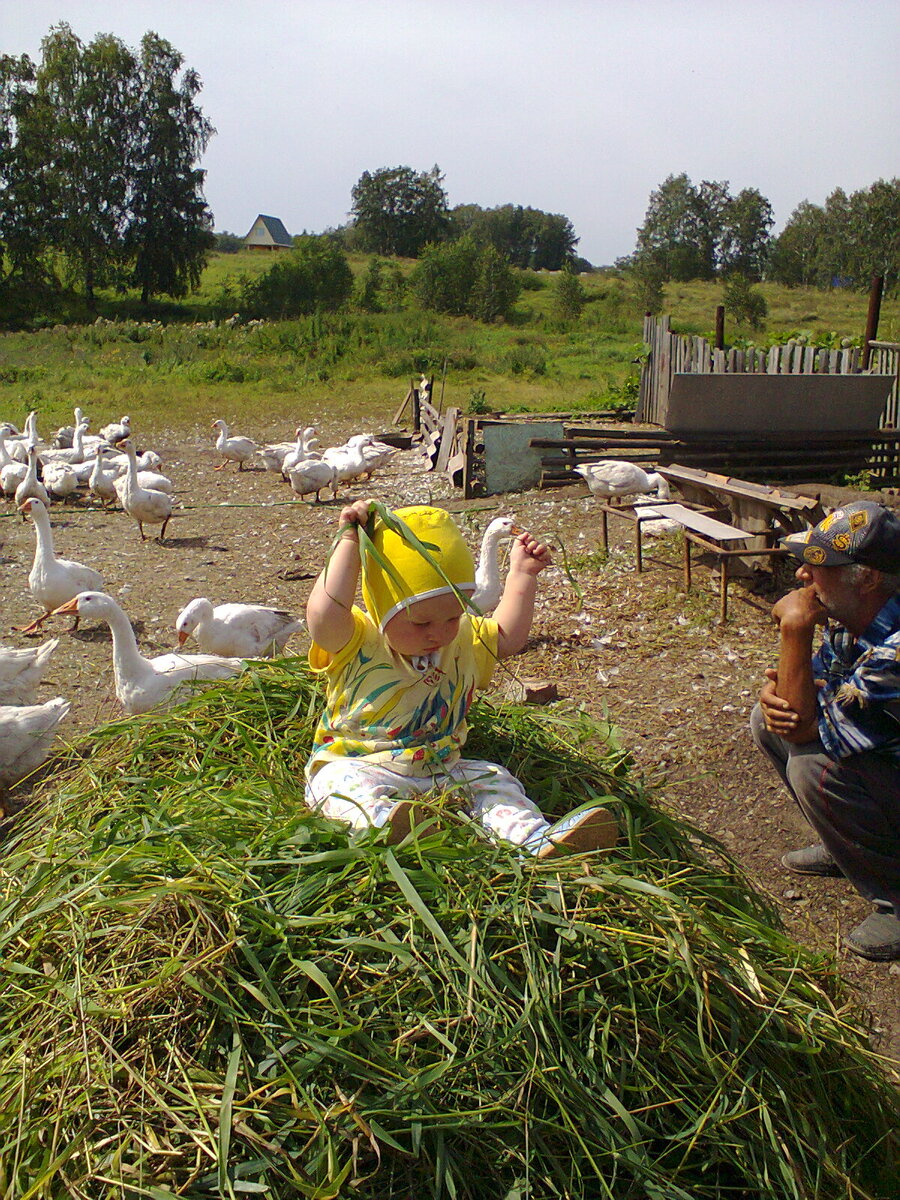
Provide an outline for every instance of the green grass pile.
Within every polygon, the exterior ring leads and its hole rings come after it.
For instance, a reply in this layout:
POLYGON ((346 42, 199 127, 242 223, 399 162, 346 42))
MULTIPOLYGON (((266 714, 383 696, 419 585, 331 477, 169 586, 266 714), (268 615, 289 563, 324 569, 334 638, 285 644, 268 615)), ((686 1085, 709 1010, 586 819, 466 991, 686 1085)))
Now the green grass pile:
POLYGON ((602 728, 545 712, 477 705, 469 751, 507 762, 546 810, 556 813, 597 796, 616 806, 624 833, 615 855, 527 863, 448 808, 400 847, 388 848, 378 832, 355 836, 302 806, 302 770, 320 700, 302 664, 291 660, 251 667, 238 681, 210 690, 169 712, 103 727, 62 761, 4 847, 0 870, 0 1197, 11 1198, 313 1197, 668 1200, 889 1196, 892 1183, 894 1096, 841 1000, 832 966, 793 944, 715 846, 657 809, 602 728))

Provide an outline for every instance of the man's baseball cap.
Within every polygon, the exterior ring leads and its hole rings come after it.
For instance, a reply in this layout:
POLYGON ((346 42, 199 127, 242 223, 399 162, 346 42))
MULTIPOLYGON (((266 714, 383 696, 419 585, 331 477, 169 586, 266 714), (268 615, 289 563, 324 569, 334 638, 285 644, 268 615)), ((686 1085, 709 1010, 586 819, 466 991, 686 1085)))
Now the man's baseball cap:
POLYGON ((874 502, 861 501, 848 504, 836 509, 815 526, 801 533, 795 533, 780 539, 779 544, 806 564, 813 566, 836 566, 856 563, 873 567, 889 573, 900 572, 900 516, 893 510, 874 502))

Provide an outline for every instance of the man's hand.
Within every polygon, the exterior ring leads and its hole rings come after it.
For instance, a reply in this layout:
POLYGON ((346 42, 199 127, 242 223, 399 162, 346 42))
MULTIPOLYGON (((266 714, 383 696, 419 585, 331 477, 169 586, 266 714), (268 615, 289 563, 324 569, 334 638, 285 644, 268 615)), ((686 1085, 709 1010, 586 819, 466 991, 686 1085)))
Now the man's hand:
POLYGON ((816 625, 823 625, 827 623, 828 613, 817 597, 814 586, 810 584, 790 592, 777 601, 772 610, 772 618, 782 632, 797 631, 808 631, 811 636, 816 625))
POLYGON ((777 678, 777 671, 769 667, 765 672, 767 682, 763 687, 759 695, 759 701, 766 726, 770 731, 787 738, 798 728, 800 721, 799 715, 791 709, 787 701, 776 694, 777 678))

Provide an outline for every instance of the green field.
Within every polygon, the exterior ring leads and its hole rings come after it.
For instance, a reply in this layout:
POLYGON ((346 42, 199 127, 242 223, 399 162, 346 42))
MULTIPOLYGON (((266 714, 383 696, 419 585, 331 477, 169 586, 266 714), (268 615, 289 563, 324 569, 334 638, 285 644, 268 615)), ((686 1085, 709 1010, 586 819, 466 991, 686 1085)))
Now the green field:
MULTIPOLYGON (((579 320, 563 323, 553 317, 553 274, 528 272, 512 321, 494 325, 424 313, 409 303, 401 311, 372 314, 353 311, 285 321, 231 327, 223 323, 241 276, 263 271, 273 262, 269 254, 213 254, 198 291, 181 304, 161 303, 142 316, 134 296, 101 295, 99 321, 90 319, 0 335, 0 418, 20 425, 28 411, 36 408, 42 430, 69 421, 76 403, 89 412, 95 425, 138 410, 145 428, 206 422, 219 415, 238 422, 248 415, 292 428, 301 420, 323 421, 334 410, 385 423, 403 398, 410 378, 423 371, 433 375, 444 404, 477 411, 593 411, 628 401, 638 375, 642 320, 641 308, 628 281, 610 272, 581 276, 587 300, 579 320)), ((820 291, 763 284, 770 317, 762 332, 726 324, 726 339, 753 339, 759 346, 801 331, 814 339, 828 336, 862 338, 868 297, 844 290, 820 291)), ((723 291, 720 283, 669 284, 665 307, 678 331, 711 335, 723 291)), ((900 301, 892 298, 883 304, 879 337, 888 340, 900 338, 900 301)), ((356 274, 365 269, 368 260, 357 256, 350 261, 356 274)))

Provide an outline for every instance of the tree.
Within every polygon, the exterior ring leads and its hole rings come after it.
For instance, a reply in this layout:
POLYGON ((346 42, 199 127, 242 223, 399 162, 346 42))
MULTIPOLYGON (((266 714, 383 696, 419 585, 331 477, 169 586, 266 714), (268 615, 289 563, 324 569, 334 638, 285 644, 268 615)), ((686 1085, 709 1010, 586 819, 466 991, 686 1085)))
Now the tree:
POLYGON ((660 265, 666 279, 686 280, 696 278, 710 278, 714 274, 715 262, 710 247, 709 230, 703 228, 700 196, 685 173, 678 176, 669 176, 658 189, 651 193, 649 206, 642 226, 638 231, 638 253, 648 257, 660 265))
POLYGON ((130 168, 133 157, 136 105, 136 65, 134 55, 116 37, 101 34, 85 48, 65 23, 53 28, 42 43, 42 60, 36 74, 36 89, 25 136, 33 156, 42 150, 41 205, 51 244, 65 255, 71 271, 83 286, 89 308, 95 309, 95 287, 119 280, 122 242, 128 219, 130 168))
POLYGON ((493 247, 487 246, 478 254, 477 273, 468 308, 469 314, 479 320, 486 322, 492 322, 508 316, 519 294, 519 284, 510 265, 508 258, 493 247))
POLYGON ((768 276, 775 281, 790 286, 816 286, 820 281, 820 248, 823 242, 825 217, 824 209, 805 200, 796 207, 781 233, 772 243, 768 276))
POLYGON ((132 281, 141 288, 141 302, 146 305, 151 294, 162 293, 179 298, 198 285, 209 249, 213 246, 212 217, 202 192, 205 173, 194 165, 205 150, 214 131, 195 103, 201 84, 195 71, 186 70, 178 83, 177 77, 183 66, 183 56, 153 32, 143 37, 138 68, 132 175, 130 182, 130 218, 124 244, 126 255, 134 261, 132 281))
POLYGON ((726 204, 722 218, 721 243, 719 249, 719 269, 725 273, 738 271, 754 282, 762 279, 767 268, 770 248, 770 231, 775 222, 770 202, 756 189, 745 188, 726 204))
POLYGON ((553 307, 558 318, 563 321, 576 320, 580 315, 585 302, 585 293, 579 278, 570 267, 566 267, 560 272, 555 281, 553 301, 553 307))
POLYGON ((0 269, 0 276, 12 274, 27 286, 44 276, 41 258, 47 239, 45 224, 47 214, 39 200, 41 167, 40 158, 34 155, 41 139, 28 136, 33 100, 34 67, 26 55, 18 59, 0 55, 0 269))
POLYGON ((479 247, 490 245, 508 258, 512 265, 522 268, 559 270, 568 262, 573 262, 575 247, 579 240, 569 219, 561 214, 550 214, 539 210, 508 204, 491 209, 485 210, 476 205, 461 205, 454 208, 451 214, 451 235, 459 237, 468 232, 479 247))
POLYGON ((364 172, 352 191, 352 213, 362 248, 375 253, 411 257, 416 257, 426 244, 443 240, 449 228, 447 198, 442 186, 443 177, 437 165, 428 172, 417 173, 407 166, 381 169, 373 173, 364 172))
POLYGON ((678 176, 669 176, 651 196, 644 222, 639 230, 637 255, 645 262, 652 261, 662 270, 665 279, 687 280, 695 278, 708 279, 720 273, 742 270, 751 278, 761 278, 767 260, 770 230, 773 220, 770 203, 755 189, 745 189, 735 197, 730 196, 728 181, 703 181, 697 188, 684 173, 678 176))
POLYGON ((749 278, 745 274, 736 271, 726 277, 724 293, 724 306, 737 323, 748 324, 755 330, 762 328, 768 315, 768 305, 762 293, 752 288, 749 278))

